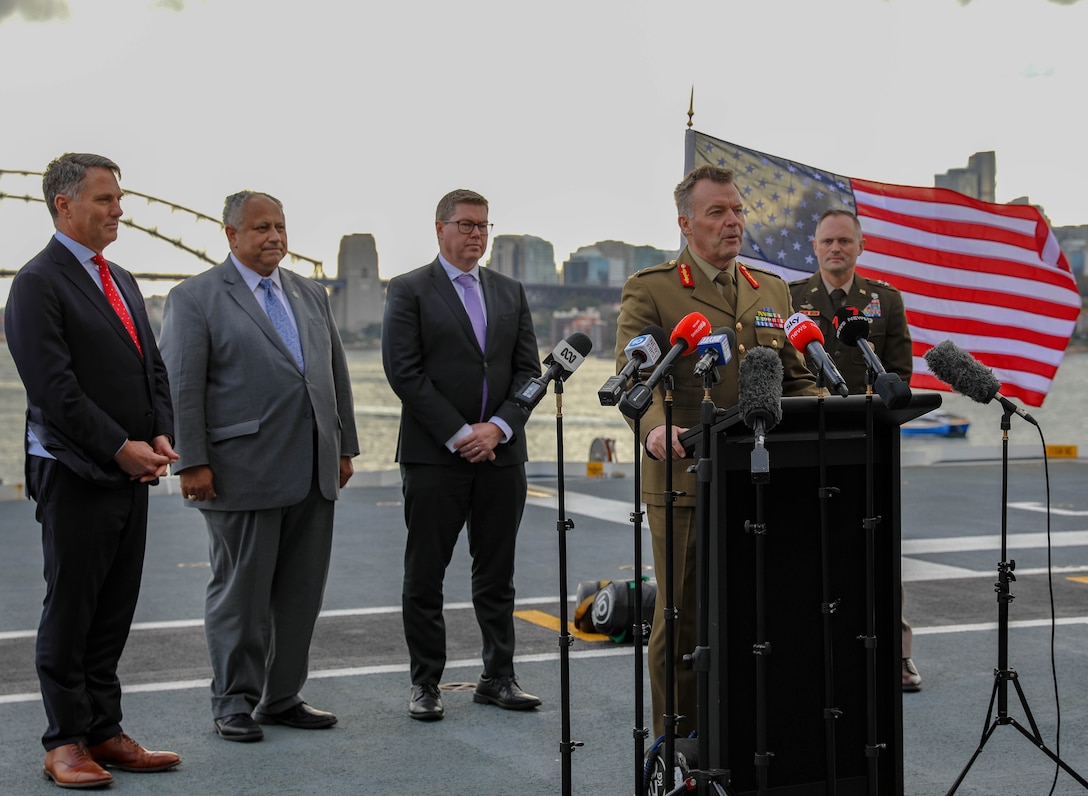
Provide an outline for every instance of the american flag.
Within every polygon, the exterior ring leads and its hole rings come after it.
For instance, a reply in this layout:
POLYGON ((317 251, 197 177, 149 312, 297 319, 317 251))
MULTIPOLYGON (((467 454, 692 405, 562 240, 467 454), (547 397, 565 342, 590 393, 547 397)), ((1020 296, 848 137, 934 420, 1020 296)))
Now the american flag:
POLYGON ((867 278, 886 280, 902 292, 913 343, 913 387, 948 391, 950 387, 931 374, 923 355, 932 347, 949 338, 995 372, 1006 397, 1016 397, 1031 406, 1041 406, 1059 366, 1082 305, 1070 267, 1045 219, 1034 206, 985 203, 947 189, 898 186, 851 178, 731 144, 689 130, 687 161, 692 167, 707 164, 733 169, 745 203, 746 226, 741 261, 764 266, 787 279, 805 278, 819 269, 811 244, 819 216, 830 207, 849 209, 860 219, 866 244, 856 269, 867 278))

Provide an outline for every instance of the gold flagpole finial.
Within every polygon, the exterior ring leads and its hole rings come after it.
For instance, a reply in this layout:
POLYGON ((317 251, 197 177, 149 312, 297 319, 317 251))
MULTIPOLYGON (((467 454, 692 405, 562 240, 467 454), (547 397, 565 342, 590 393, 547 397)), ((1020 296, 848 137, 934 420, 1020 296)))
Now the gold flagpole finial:
POLYGON ((692 84, 690 99, 689 102, 688 117, 689 117, 687 126, 690 130, 693 126, 693 117, 694 113, 693 106, 694 92, 694 88, 692 84))

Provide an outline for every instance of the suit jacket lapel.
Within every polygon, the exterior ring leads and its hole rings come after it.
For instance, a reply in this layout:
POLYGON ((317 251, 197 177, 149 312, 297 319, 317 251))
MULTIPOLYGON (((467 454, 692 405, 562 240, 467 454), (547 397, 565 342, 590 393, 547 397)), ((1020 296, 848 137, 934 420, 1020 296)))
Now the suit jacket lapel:
MULTIPOLYGON (((437 259, 432 263, 431 274, 436 292, 449 308, 451 312, 458 321, 470 344, 480 351, 479 345, 469 317, 462 301, 456 290, 441 264, 437 259)), ((489 305, 485 304, 485 308, 489 305)))
MULTIPOLYGON (((280 270, 281 285, 295 320, 304 362, 309 355, 308 336, 305 331, 309 328, 309 318, 311 313, 309 305, 304 302, 302 292, 299 288, 297 280, 302 278, 292 272, 280 270)), ((286 345, 282 345, 283 350, 287 351, 286 345)))
POLYGON ((297 369, 294 357, 287 348, 281 336, 276 330, 264 309, 228 257, 218 268, 222 269, 223 278, 227 285, 228 292, 241 308, 260 329, 263 333, 297 369))
MULTIPOLYGON (((120 318, 108 302, 102 289, 98 287, 91 276, 66 247, 54 238, 52 242, 57 248, 52 252, 54 260, 61 268, 61 273, 78 289, 84 294, 92 307, 100 313, 113 328, 131 352, 139 358, 140 354, 120 318)), ((123 281, 115 279, 114 282, 130 309, 135 306, 136 299, 120 286, 123 281)), ((141 335, 137 324, 138 335, 143 346, 146 340, 146 333, 141 335)), ((135 325, 138 313, 130 311, 135 325)))

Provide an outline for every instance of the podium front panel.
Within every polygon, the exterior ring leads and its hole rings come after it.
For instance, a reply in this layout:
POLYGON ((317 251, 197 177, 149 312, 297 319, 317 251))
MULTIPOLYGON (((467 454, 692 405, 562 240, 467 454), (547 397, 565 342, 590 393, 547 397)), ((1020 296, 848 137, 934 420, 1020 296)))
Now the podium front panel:
POLYGON ((751 470, 754 434, 730 411, 713 429, 711 450, 709 616, 711 662, 711 766, 729 769, 736 793, 756 793, 756 654, 756 536, 751 529, 761 518, 764 528, 765 639, 771 650, 766 656, 768 781, 770 793, 786 796, 823 795, 826 772, 824 707, 838 708, 842 713, 835 721, 836 785, 841 796, 868 792, 868 740, 866 620, 866 517, 879 517, 874 534, 877 743, 883 745, 877 757, 880 793, 902 794, 902 694, 901 689, 899 423, 930 408, 935 396, 923 396, 914 411, 891 413, 873 401, 871 446, 868 433, 869 409, 863 397, 843 399, 783 399, 783 420, 765 436, 770 465, 766 482, 756 485, 751 470), (830 601, 836 603, 832 618, 834 701, 825 705, 820 460, 824 460, 825 486, 835 491, 827 506, 830 552, 830 601), (872 475, 872 516, 867 509, 867 479, 872 475))

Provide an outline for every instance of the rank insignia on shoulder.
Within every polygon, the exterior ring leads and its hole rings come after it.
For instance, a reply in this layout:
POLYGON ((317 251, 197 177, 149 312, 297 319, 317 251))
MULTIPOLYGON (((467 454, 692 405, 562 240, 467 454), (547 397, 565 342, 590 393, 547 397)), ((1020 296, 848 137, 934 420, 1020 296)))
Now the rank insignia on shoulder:
POLYGON ((757 311, 754 320, 754 325, 759 327, 784 328, 784 320, 780 314, 770 307, 766 307, 757 311))
POLYGON ((797 311, 803 314, 812 317, 816 317, 820 316, 820 311, 815 309, 806 309, 802 308, 797 311))
POLYGON ((678 267, 678 272, 682 286, 687 287, 694 287, 694 280, 692 275, 690 266, 686 263, 680 263, 678 267))
POLYGON ((881 307, 879 296, 875 293, 871 293, 871 298, 869 302, 862 311, 862 314, 868 317, 877 318, 882 316, 881 307))
POLYGON ((737 263, 737 269, 741 274, 749 283, 753 289, 759 289, 759 283, 750 272, 746 266, 740 263, 737 263))

